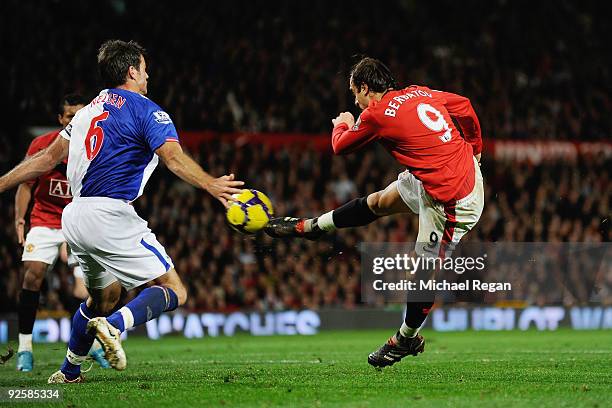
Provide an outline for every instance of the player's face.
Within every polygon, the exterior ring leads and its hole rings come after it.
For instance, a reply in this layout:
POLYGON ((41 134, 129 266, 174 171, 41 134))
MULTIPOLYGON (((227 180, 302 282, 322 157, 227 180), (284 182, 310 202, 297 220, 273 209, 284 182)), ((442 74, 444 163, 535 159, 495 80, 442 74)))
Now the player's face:
POLYGON ((82 104, 79 104, 75 105, 64 105, 64 109, 63 114, 58 115, 58 120, 62 127, 66 127, 70 122, 75 115, 77 111, 84 107, 84 105, 82 104))
POLYGON ((146 62, 143 56, 141 54, 140 60, 140 64, 139 68, 134 75, 134 79, 139 89, 139 92, 143 95, 147 95, 147 81, 149 76, 146 71, 146 62))
POLYGON ((368 91, 367 90, 367 86, 362 86, 361 89, 357 89, 351 78, 349 82, 349 86, 351 91, 355 97, 355 101, 354 102, 356 106, 363 110, 368 106, 369 102, 367 95, 368 91))

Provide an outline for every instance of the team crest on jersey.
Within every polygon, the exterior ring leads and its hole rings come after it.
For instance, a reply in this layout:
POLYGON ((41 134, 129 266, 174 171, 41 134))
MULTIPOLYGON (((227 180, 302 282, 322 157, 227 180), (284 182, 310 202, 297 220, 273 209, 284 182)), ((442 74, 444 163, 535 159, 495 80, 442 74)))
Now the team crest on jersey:
POLYGON ((361 122, 361 117, 359 117, 354 125, 353 124, 352 130, 355 131, 359 130, 359 126, 361 122))
POLYGON ((33 252, 35 248, 34 244, 28 243, 25 248, 25 251, 29 253, 33 252))
POLYGON ((172 123, 172 121, 167 113, 163 111, 157 111, 153 113, 156 122, 162 124, 168 124, 172 123))

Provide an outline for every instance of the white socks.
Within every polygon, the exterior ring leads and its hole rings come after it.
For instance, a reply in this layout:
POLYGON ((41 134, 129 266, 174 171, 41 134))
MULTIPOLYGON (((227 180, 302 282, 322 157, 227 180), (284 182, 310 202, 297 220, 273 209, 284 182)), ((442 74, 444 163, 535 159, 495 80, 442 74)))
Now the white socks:
POLYGON ((401 326, 399 330, 400 334, 404 337, 409 337, 407 338, 415 337, 418 333, 420 328, 416 328, 416 329, 408 327, 404 321, 401 326))
POLYGON ((327 232, 332 231, 336 229, 336 227, 333 221, 333 211, 330 211, 318 217, 317 224, 320 229, 327 232))
POLYGON ((18 352, 28 351, 32 352, 32 334, 23 334, 19 333, 19 341, 18 352))
POLYGON ((118 310, 121 314, 123 318, 124 327, 124 331, 126 331, 134 326, 134 317, 131 310, 126 306, 125 306, 118 310))

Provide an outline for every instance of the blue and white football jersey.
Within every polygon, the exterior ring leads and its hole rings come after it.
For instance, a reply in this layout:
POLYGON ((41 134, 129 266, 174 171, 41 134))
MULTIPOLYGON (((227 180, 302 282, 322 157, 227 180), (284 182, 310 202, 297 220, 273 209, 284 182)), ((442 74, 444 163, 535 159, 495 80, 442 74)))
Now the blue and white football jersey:
POLYGON ((79 110, 71 122, 59 135, 70 141, 67 171, 67 175, 72 191, 73 197, 105 197, 133 201, 141 195, 147 182, 158 163, 158 157, 154 152, 167 141, 178 142, 178 136, 174 125, 168 114, 156 104, 144 96, 137 93, 121 89, 107 89, 102 91, 90 104, 79 110))

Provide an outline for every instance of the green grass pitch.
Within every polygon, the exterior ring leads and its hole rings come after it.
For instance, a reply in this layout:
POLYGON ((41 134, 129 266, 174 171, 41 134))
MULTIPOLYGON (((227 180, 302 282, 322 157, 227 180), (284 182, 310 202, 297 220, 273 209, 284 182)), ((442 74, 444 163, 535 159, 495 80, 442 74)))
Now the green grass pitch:
MULTIPOLYGON (((174 337, 155 341, 133 338, 124 343, 128 358, 128 369, 123 372, 93 368, 86 376, 87 383, 63 386, 65 399, 60 403, 21 403, 17 406, 128 407, 240 406, 373 407, 475 407, 612 407, 612 335, 609 331, 485 332, 437 333, 425 330, 426 351, 417 358, 410 356, 392 367, 377 371, 366 363, 367 354, 381 344, 392 331, 325 332, 309 337, 259 337, 243 336, 190 340, 174 337)), ((0 387, 47 387, 46 378, 59 367, 65 353, 64 345, 35 345, 35 369, 31 374, 14 371, 14 359, 0 368, 0 387)))

